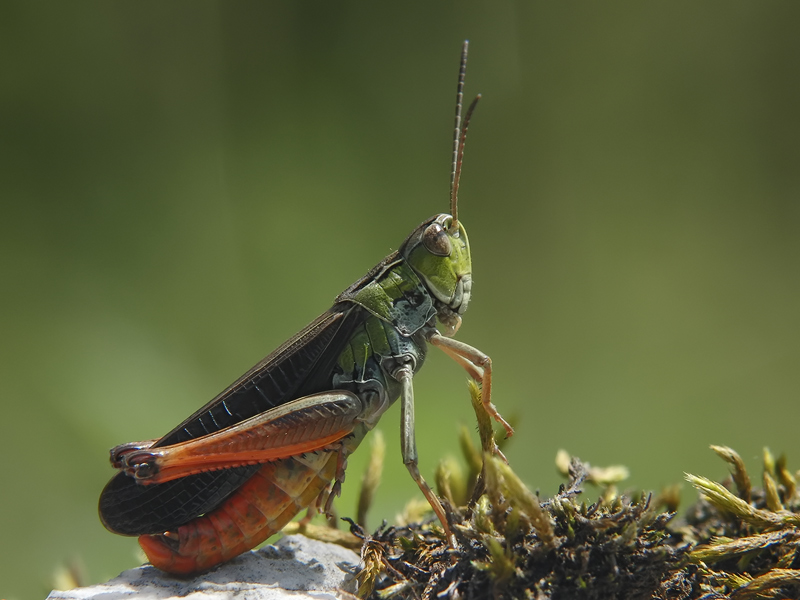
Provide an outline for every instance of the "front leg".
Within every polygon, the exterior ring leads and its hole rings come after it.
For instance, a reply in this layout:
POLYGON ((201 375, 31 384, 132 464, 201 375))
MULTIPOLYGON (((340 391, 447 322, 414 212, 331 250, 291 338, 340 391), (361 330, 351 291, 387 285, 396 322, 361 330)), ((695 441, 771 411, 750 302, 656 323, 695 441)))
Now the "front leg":
POLYGON ((412 477, 419 487, 442 524, 448 543, 451 547, 456 548, 456 542, 448 522, 445 511, 439 499, 421 475, 418 468, 418 457, 415 438, 414 397, 413 393, 412 372, 409 367, 402 367, 393 376, 401 382, 401 447, 403 460, 412 477))
POLYGON ((492 362, 489 356, 477 349, 463 342, 443 336, 435 332, 429 339, 430 343, 441 349, 463 367, 474 380, 481 383, 482 404, 489 414, 504 427, 508 438, 515 432, 510 425, 499 413, 491 400, 492 376, 492 362))

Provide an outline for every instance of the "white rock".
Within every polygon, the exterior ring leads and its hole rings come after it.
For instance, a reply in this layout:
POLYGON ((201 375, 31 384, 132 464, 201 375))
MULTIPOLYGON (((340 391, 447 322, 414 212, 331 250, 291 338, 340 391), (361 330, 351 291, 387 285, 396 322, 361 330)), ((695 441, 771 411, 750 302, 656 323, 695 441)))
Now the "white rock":
POLYGON ((342 590, 352 593, 355 588, 354 575, 359 565, 359 556, 350 550, 335 545, 312 540, 301 535, 292 535, 283 538, 274 545, 266 546, 256 551, 250 551, 208 572, 189 579, 181 579, 168 575, 149 565, 145 565, 126 571, 106 583, 64 591, 52 590, 47 600, 129 600, 133 598, 167 600, 174 597, 189 600, 221 600, 231 598, 239 600, 315 600, 340 599, 342 590))

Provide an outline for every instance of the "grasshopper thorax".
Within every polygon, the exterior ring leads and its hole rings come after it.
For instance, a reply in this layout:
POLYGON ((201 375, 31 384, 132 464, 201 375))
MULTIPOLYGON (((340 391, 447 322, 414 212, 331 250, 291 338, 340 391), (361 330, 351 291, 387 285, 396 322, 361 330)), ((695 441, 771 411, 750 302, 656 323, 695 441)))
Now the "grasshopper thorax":
POLYGON ((450 336, 455 334, 461 323, 461 316, 467 309, 471 295, 472 281, 470 249, 466 232, 461 222, 453 225, 453 216, 443 213, 428 219, 415 229, 399 249, 399 254, 406 260, 408 265, 418 274, 433 297, 438 319, 444 327, 444 334, 450 336))

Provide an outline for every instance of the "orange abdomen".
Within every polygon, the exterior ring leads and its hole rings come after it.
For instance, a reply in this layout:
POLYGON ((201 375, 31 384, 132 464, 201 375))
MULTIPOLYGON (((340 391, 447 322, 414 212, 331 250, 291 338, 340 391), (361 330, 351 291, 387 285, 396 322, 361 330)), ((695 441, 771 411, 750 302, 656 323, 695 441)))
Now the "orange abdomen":
POLYGON ((139 542, 152 566, 173 574, 187 575, 209 569, 254 547, 279 531, 302 510, 312 505, 320 494, 330 483, 336 472, 338 452, 320 451, 264 464, 250 479, 213 511, 177 528, 177 540, 160 534, 139 536, 139 542))

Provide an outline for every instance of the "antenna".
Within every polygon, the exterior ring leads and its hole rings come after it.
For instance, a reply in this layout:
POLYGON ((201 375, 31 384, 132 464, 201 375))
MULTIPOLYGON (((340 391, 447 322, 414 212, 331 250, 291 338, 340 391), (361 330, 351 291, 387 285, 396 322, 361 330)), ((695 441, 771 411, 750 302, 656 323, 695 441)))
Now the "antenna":
POLYGON ((463 102, 463 92, 465 77, 469 41, 465 40, 462 49, 458 81, 455 117, 455 124, 453 148, 453 156, 451 172, 451 191, 450 206, 453 219, 450 230, 458 231, 457 197, 467 131, 472 114, 481 96, 477 95, 470 105, 465 116, 463 130, 461 126, 461 117, 463 102))

